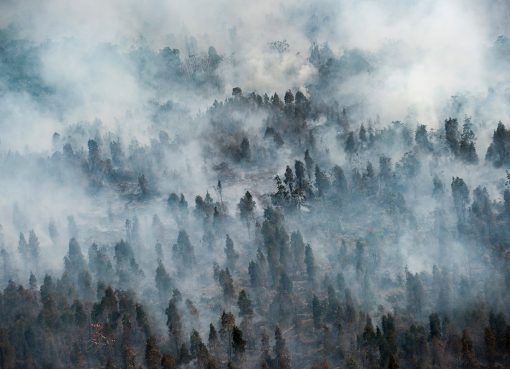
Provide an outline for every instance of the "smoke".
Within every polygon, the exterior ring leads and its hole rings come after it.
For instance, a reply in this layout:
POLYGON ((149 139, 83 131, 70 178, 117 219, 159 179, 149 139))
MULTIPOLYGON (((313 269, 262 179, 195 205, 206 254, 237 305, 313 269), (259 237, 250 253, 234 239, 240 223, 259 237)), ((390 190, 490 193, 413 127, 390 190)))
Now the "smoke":
MULTIPOLYGON (((82 230, 84 249, 92 242, 112 243, 125 235, 124 220, 139 217, 149 256, 140 250, 145 267, 152 267, 156 257, 152 249, 157 240, 150 232, 151 217, 166 215, 165 201, 169 192, 184 193, 192 210, 195 196, 210 193, 235 216, 239 199, 248 188, 256 195, 259 216, 268 199, 275 173, 281 173, 303 154, 289 144, 278 151, 269 140, 251 140, 252 162, 247 164, 232 161, 243 138, 262 138, 269 115, 259 111, 228 111, 217 121, 207 113, 216 98, 219 102, 230 96, 233 87, 241 87, 245 96, 252 91, 283 96, 288 89, 299 90, 326 104, 344 106, 353 120, 383 129, 393 121, 404 121, 414 128, 419 123, 440 129, 448 116, 471 116, 479 141, 479 156, 486 152, 494 123, 509 116, 508 44, 510 8, 506 1, 412 1, 296 0, 246 2, 236 1, 74 1, 5 0, 0 3, 0 20, 2 51, 0 82, 0 146, 4 169, 0 185, 6 192, 0 203, 0 218, 11 250, 15 249, 18 233, 34 228, 38 234, 46 234, 49 220, 54 219, 58 227, 65 230, 68 216, 73 215, 82 230), (85 158, 90 138, 96 140, 101 154, 110 161, 110 142, 118 140, 125 153, 122 175, 132 179, 144 173, 158 191, 154 201, 138 205, 125 188, 96 189, 79 169, 84 163, 66 162, 63 146, 70 143, 77 158, 85 158), (15 206, 25 214, 21 226, 12 221, 15 206), (216 184, 220 176, 225 189, 220 193, 216 184)), ((440 205, 429 201, 432 177, 437 174, 447 185, 452 175, 464 177, 468 184, 487 186, 493 199, 500 197, 502 173, 481 164, 474 169, 425 158, 416 181, 420 182, 404 191, 408 207, 415 207, 417 219, 425 219, 440 205)), ((316 163, 348 165, 363 170, 372 152, 353 163, 338 143, 336 128, 322 128, 328 122, 323 113, 308 123, 317 127, 316 163)), ((407 232, 398 241, 402 259, 415 271, 429 270, 436 257, 426 246, 433 241, 426 231, 434 226, 428 223, 418 232, 407 232)), ((41 235, 45 265, 49 269, 59 268, 70 230, 57 243, 41 235)), ((204 242, 200 224, 186 219, 165 219, 167 247, 181 227, 200 229, 190 232, 193 244, 204 242)), ((396 164, 409 149, 394 141, 392 147, 382 147, 396 164)), ((322 234, 316 242, 320 262, 328 262, 329 240, 322 234)), ((235 242, 250 243, 254 235, 234 226, 235 242)), ((201 265, 223 258, 221 251, 208 254, 201 265)), ((310 238, 316 236, 312 224, 302 231, 310 238)), ((290 219, 289 224, 297 230, 303 219, 290 219)), ((455 228, 455 220, 449 219, 449 227, 455 228)), ((255 256, 247 252, 242 261, 255 256)), ((214 241, 223 244, 223 234, 214 241)), ((345 218, 345 229, 353 225, 345 218)), ((205 270, 197 279, 205 278, 205 270)))
MULTIPOLYGON (((4 121, 14 121, 17 127, 28 127, 23 121, 37 122, 34 137, 79 121, 99 119, 110 129, 121 126, 132 132, 140 131, 139 121, 147 117, 146 102, 171 97, 179 99, 194 112, 205 109, 212 99, 228 95, 232 87, 241 86, 245 91, 274 92, 282 93, 288 88, 304 90, 317 77, 318 69, 308 61, 310 43, 327 44, 336 59, 344 60, 356 49, 360 57, 350 63, 367 63, 368 67, 349 75, 333 76, 327 95, 348 106, 361 106, 361 119, 380 117, 385 122, 405 119, 438 127, 452 96, 465 95, 471 98, 471 104, 464 107, 467 115, 474 115, 477 101, 487 100, 490 88, 498 102, 492 112, 483 112, 483 120, 494 120, 507 115, 508 81, 505 72, 507 65, 500 63, 494 49, 498 35, 508 35, 508 23, 504 21, 510 10, 506 2, 450 1, 292 1, 245 3, 226 1, 215 2, 195 1, 184 4, 153 0, 142 4, 134 1, 72 2, 52 0, 46 2, 32 1, 26 2, 2 1, 0 27, 11 30, 16 39, 26 40, 37 48, 35 57, 39 60, 38 77, 54 91, 52 117, 24 96, 9 96, 9 101, 2 106, 4 121), (157 51, 167 46, 180 49, 182 57, 202 54, 213 45, 223 57, 218 73, 224 84, 221 89, 206 96, 172 94, 164 96, 148 88, 129 57, 129 52, 143 47, 157 51), (286 47, 277 50, 269 45, 275 41, 285 41, 286 47)), ((18 149, 23 146, 15 129, 3 145, 18 149)), ((49 149, 47 140, 41 148, 49 149)))

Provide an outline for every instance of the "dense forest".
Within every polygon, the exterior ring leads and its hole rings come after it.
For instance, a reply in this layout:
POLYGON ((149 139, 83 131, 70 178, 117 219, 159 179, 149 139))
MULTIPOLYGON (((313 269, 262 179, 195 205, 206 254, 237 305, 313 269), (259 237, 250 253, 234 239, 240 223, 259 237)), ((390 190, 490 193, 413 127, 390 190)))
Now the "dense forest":
MULTIPOLYGON (((360 48, 344 48, 342 52, 317 39, 332 20, 317 11, 306 26, 309 44, 299 53, 288 40, 265 40, 263 54, 278 66, 299 61, 304 67, 270 68, 272 73, 281 74, 277 90, 238 74, 249 74, 251 53, 228 54, 224 47, 206 46, 190 36, 182 47, 176 38, 157 48, 139 38, 129 49, 110 42, 84 46, 72 38, 35 40, 24 32, 26 14, 9 2, 2 6, 16 13, 0 31, 0 369, 114 368, 125 369, 213 368, 314 369, 510 369, 510 114, 510 90, 505 81, 492 85, 480 95, 453 92, 435 112, 436 120, 426 121, 412 108, 398 120, 389 119, 390 105, 379 116, 370 97, 338 92, 380 76, 380 58, 360 48), (303 84, 300 79, 304 70, 311 71, 303 84)), ((486 49, 494 71, 509 71, 510 39, 499 34, 486 49)), ((382 87, 375 96, 386 94, 382 87)))

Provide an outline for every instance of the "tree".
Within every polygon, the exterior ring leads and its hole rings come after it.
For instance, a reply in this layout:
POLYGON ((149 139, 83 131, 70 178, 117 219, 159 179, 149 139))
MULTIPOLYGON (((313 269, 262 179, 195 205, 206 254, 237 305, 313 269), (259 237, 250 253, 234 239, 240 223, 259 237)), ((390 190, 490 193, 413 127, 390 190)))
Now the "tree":
POLYGON ((279 292, 284 294, 288 294, 292 293, 293 288, 293 284, 292 281, 287 274, 283 268, 280 273, 279 288, 279 292))
POLYGON ((401 174, 405 178, 415 178, 419 171, 421 165, 416 152, 408 152, 404 154, 404 155, 398 163, 397 162, 396 168, 401 174))
POLYGON ((294 101, 294 96, 291 91, 292 90, 287 90, 287 92, 285 94, 284 99, 285 105, 291 105, 294 101))
POLYGON ((305 244, 303 240, 302 236, 299 230, 292 233, 290 242, 291 246, 291 250, 293 257, 295 269, 297 271, 303 270, 305 253, 305 244))
POLYGON ((309 281, 314 281, 315 279, 315 262, 313 252, 311 247, 308 243, 305 248, 305 260, 306 270, 308 277, 309 281))
POLYGON ((28 245, 24 235, 22 232, 20 232, 19 237, 18 246, 18 250, 21 255, 25 258, 28 256, 28 245))
POLYGON ((224 298, 228 301, 234 298, 234 292, 233 280, 231 276, 230 272, 228 268, 219 272, 219 282, 222 288, 223 292, 224 298))
POLYGON ((175 193, 171 193, 168 198, 167 201, 167 205, 171 208, 177 208, 179 203, 179 196, 175 193))
POLYGON ((320 301, 316 295, 314 293, 312 301, 312 313, 314 325, 315 329, 319 329, 321 325, 322 319, 322 305, 320 301))
POLYGON ((76 279, 80 272, 84 271, 86 269, 85 262, 81 249, 78 243, 75 238, 71 238, 69 242, 68 254, 64 259, 65 270, 68 275, 72 276, 76 279))
POLYGON ((243 338, 243 334, 241 330, 236 326, 234 326, 232 332, 232 347, 234 351, 234 353, 239 354, 240 354, 244 353, 246 345, 246 341, 243 338))
MULTIPOLYGON (((218 54, 216 50, 212 45, 208 49, 208 64, 210 67, 212 71, 216 70, 223 59, 223 57, 218 54)), ((239 96, 240 95, 242 95, 242 91, 240 91, 241 90, 238 86, 232 90, 237 89, 239 89, 239 96)), ((233 90, 232 96, 236 96, 237 95, 237 91, 235 95, 233 90)))
POLYGON ((459 155, 461 159, 465 162, 470 164, 474 164, 478 163, 478 154, 477 156, 474 140, 475 142, 475 135, 472 129, 472 125, 469 119, 466 119, 465 123, 464 123, 459 145, 459 155))
POLYGON ((245 317, 251 317, 253 314, 253 310, 251 301, 245 290, 244 289, 240 291, 238 298, 238 305, 240 312, 240 316, 245 317))
POLYGON ((177 366, 175 358, 171 355, 167 354, 163 354, 162 356, 161 363, 161 368, 164 369, 177 369, 177 366))
MULTIPOLYGON (((107 369, 113 369, 115 368, 113 362, 111 358, 108 358, 106 362, 105 367, 107 369)), ((150 367, 148 368, 150 369, 150 367)))
POLYGON ((164 266, 161 260, 158 260, 158 266, 156 270, 155 280, 156 284, 156 289, 157 287, 161 299, 165 299, 170 292, 172 287, 172 283, 171 279, 164 266))
POLYGON ((88 255, 89 257, 89 268, 91 272, 95 275, 98 280, 109 281, 113 280, 114 274, 113 267, 111 261, 108 256, 106 252, 102 247, 100 250, 95 242, 89 249, 88 255))
POLYGON ((360 276, 366 267, 365 258, 365 244, 361 240, 357 240, 356 242, 355 257, 355 266, 357 275, 360 276))
POLYGON ((442 196, 444 192, 444 185, 442 181, 436 176, 434 176, 433 181, 433 196, 438 197, 442 196))
POLYGON ((229 312, 227 314, 224 310, 220 318, 221 326, 220 335, 225 343, 228 351, 228 361, 231 362, 232 360, 232 336, 235 325, 235 318, 233 314, 229 312))
POLYGON ((100 159, 100 152, 98 143, 95 140, 92 139, 88 140, 88 153, 89 169, 92 171, 99 169, 100 159))
POLYGON ((499 122, 497 128, 494 132, 493 136, 492 141, 487 151, 485 159, 490 162, 496 167, 506 166, 510 164, 510 130, 507 130, 502 122, 499 122))
POLYGON ((262 286, 263 277, 262 276, 262 272, 260 269, 260 267, 257 262, 253 261, 250 261, 249 265, 248 270, 250 277, 250 283, 252 287, 258 287, 262 286))
POLYGON ((92 314, 92 320, 96 322, 105 321, 105 322, 114 326, 120 317, 118 306, 118 300, 116 294, 110 286, 109 286, 104 290, 104 294, 99 303, 94 304, 92 314))
POLYGON ((497 356, 497 345, 496 338, 490 327, 486 327, 484 331, 485 353, 486 358, 487 360, 491 365, 492 366, 496 360, 497 356))
POLYGON ((421 313, 423 304, 425 299, 424 294, 424 289, 418 274, 413 275, 406 268, 406 288, 407 304, 407 308, 409 313, 414 314, 419 317, 421 313))
POLYGON ((415 138, 415 140, 419 147, 427 151, 432 151, 433 147, 428 138, 428 136, 427 129, 425 125, 419 125, 416 131, 415 138))
POLYGON ((251 157, 250 143, 249 142, 248 138, 244 137, 243 136, 242 142, 241 142, 239 151, 240 153, 240 159, 249 161, 251 157))
POLYGON ((335 165, 333 169, 333 188, 337 195, 341 196, 346 194, 348 189, 347 186, 347 181, 343 170, 340 166, 336 165, 335 165))
POLYGON ((162 357, 161 353, 157 344, 156 337, 152 336, 147 339, 146 343, 145 354, 145 358, 146 364, 148 369, 159 369, 162 357))
POLYGON ((344 144, 344 150, 347 154, 352 156, 356 151, 356 142, 354 137, 354 133, 352 132, 353 131, 349 132, 344 144))
POLYGON ((195 359, 202 355, 204 349, 206 350, 199 333, 194 329, 193 329, 190 336, 190 351, 189 349, 192 358, 195 359))
POLYGON ((226 241, 224 251, 226 256, 226 260, 227 268, 231 269, 235 269, 235 263, 239 256, 235 250, 234 249, 234 244, 232 240, 228 234, 226 236, 226 241))
POLYGON ((379 176, 381 180, 383 183, 387 183, 390 179, 392 175, 392 167, 391 158, 390 158, 386 156, 380 156, 379 159, 379 163, 380 171, 379 176))
POLYGON ((290 357, 286 346, 286 342, 279 327, 280 326, 276 326, 274 335, 275 339, 275 344, 273 350, 275 356, 276 364, 277 369, 290 369, 290 357))
POLYGON ((277 192, 271 195, 271 198, 273 205, 278 206, 284 206, 288 205, 290 197, 289 196, 289 192, 283 184, 279 176, 277 174, 274 179, 276 183, 277 191, 277 192))
POLYGON ((306 173, 305 167, 302 161, 296 160, 295 163, 295 168, 296 182, 297 190, 304 191, 306 191, 305 190, 307 186, 307 181, 305 177, 306 173))
POLYGON ((359 131, 359 138, 361 142, 366 143, 368 141, 367 138, 366 130, 363 124, 361 124, 359 131))
POLYGON ((271 97, 271 103, 274 108, 279 110, 282 109, 283 105, 281 100, 277 93, 273 93, 275 94, 271 97))
POLYGON ((348 369, 360 369, 359 365, 358 364, 352 355, 349 355, 346 361, 345 368, 348 369))
POLYGON ((317 164, 315 167, 315 181, 319 196, 321 197, 328 192, 330 187, 330 183, 329 179, 325 173, 321 171, 321 170, 317 164))
POLYGON ((461 344, 462 342, 462 353, 461 351, 462 367, 464 369, 479 369, 480 365, 476 359, 475 354, 473 348, 473 343, 468 331, 464 328, 462 335, 461 344))
POLYGON ((240 213, 240 217, 249 224, 249 221, 253 219, 253 215, 256 204, 250 192, 246 190, 245 196, 241 198, 239 203, 238 206, 240 213))
POLYGON ((188 202, 186 201, 185 196, 181 193, 179 200, 179 204, 178 204, 180 209, 183 210, 187 210, 188 206, 188 202))
POLYGON ((308 178, 312 179, 312 174, 314 166, 314 162, 309 153, 309 149, 305 151, 304 160, 308 176, 308 178))
POLYGON ((177 243, 173 245, 173 256, 179 269, 180 274, 183 274, 184 270, 191 269, 195 263, 195 259, 194 248, 189 239, 188 233, 184 230, 180 230, 177 239, 177 243))
POLYGON ((439 317, 437 313, 434 313, 429 316, 429 319, 430 339, 439 338, 441 338, 441 325, 439 317))
POLYGON ((376 342, 376 335, 374 329, 374 328, 370 315, 367 314, 367 317, 365 326, 362 337, 363 339, 363 345, 367 347, 372 347, 376 342))
POLYGON ((141 174, 138 178, 138 184, 140 192, 141 197, 144 198, 148 196, 149 196, 150 193, 148 180, 147 179, 144 174, 141 174))
POLYGON ((242 89, 239 87, 234 87, 232 90, 232 96, 236 97, 238 98, 242 96, 242 89))
POLYGON ((169 333, 170 345, 172 352, 174 356, 178 356, 180 347, 182 340, 182 328, 180 316, 177 307, 175 298, 173 298, 169 301, 169 305, 165 312, 167 316, 167 325, 169 333))
POLYGON ((286 170, 284 176, 284 182, 289 188, 289 192, 292 193, 293 189, 294 181, 294 177, 292 169, 288 166, 287 165, 286 170))
POLYGON ((56 242, 58 238, 58 231, 55 223, 53 220, 49 222, 48 228, 48 232, 53 242, 56 242))
POLYGON ((38 260, 39 254, 39 242, 38 238, 35 233, 32 229, 29 234, 28 247, 27 245, 28 256, 34 261, 38 260))
POLYGON ((31 290, 35 290, 37 287, 37 279, 33 273, 31 271, 29 279, 29 286, 31 290))
POLYGON ((185 343, 183 343, 180 348, 179 353, 179 360, 180 364, 188 364, 192 359, 191 355, 185 343))
POLYGON ((397 357, 393 354, 391 354, 389 358, 388 369, 400 369, 400 365, 399 365, 397 357))
POLYGON ((465 219, 466 207, 469 201, 469 191, 463 179, 458 177, 452 179, 451 187, 454 204, 458 217, 459 223, 463 223, 465 219))
POLYGON ((11 343, 8 336, 6 331, 2 328, 0 331, 0 367, 4 369, 16 369, 16 352, 15 348, 11 343))
POLYGON ((478 218, 483 222, 490 222, 493 218, 492 207, 488 192, 486 188, 478 186, 473 192, 473 202, 471 206, 471 212, 474 216, 478 218))
POLYGON ((285 227, 283 214, 277 209, 270 207, 264 210, 264 221, 262 225, 261 232, 267 256, 267 261, 273 282, 276 284, 279 276, 279 270, 281 263, 280 259, 282 252, 282 245, 288 245, 289 237, 285 227))
POLYGON ((219 346, 219 341, 218 337, 217 332, 213 324, 211 323, 209 327, 208 344, 209 350, 216 352, 219 346))
POLYGON ((307 99, 305 95, 300 91, 298 90, 295 95, 295 103, 299 105, 307 103, 307 99))
POLYGON ((450 118, 445 121, 445 136, 446 142, 451 151, 456 158, 459 154, 459 138, 458 123, 457 119, 453 118, 454 119, 450 118))

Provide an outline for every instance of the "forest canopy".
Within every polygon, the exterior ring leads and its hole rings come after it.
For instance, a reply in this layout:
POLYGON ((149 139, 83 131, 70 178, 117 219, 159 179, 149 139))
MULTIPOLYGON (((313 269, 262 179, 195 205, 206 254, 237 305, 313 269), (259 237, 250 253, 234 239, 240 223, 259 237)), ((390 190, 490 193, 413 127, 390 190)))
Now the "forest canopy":
POLYGON ((379 6, 369 1, 267 2, 256 4, 179 4, 164 1, 66 5, 54 0, 46 3, 4 1, 0 5, 0 369, 117 368, 128 369, 211 368, 318 369, 493 369, 510 367, 510 104, 508 4, 504 3, 413 1, 414 6, 383 0, 379 6))

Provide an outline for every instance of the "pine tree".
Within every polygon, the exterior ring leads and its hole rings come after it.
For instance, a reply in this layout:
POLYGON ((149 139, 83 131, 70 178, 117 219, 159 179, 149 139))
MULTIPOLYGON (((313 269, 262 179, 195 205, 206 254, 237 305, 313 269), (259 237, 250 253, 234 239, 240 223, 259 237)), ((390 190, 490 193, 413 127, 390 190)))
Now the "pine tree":
POLYGON ((64 258, 65 272, 69 275, 76 279, 80 272, 85 271, 86 267, 85 261, 79 245, 75 238, 72 238, 69 242, 69 247, 67 256, 64 258))
POLYGON ((174 356, 178 357, 179 351, 182 341, 182 329, 181 320, 176 304, 176 300, 177 299, 173 298, 169 301, 169 305, 165 312, 167 316, 167 325, 169 334, 170 342, 170 347, 174 356))
POLYGON ((486 358, 488 362, 492 365, 493 365, 496 360, 497 356, 497 345, 496 338, 490 327, 486 327, 484 331, 485 353, 486 358))
POLYGON ((240 216, 244 221, 249 222, 253 217, 253 215, 256 204, 250 192, 246 190, 245 196, 241 198, 239 203, 238 206, 240 212, 240 216))
POLYGON ((273 348, 276 364, 277 369, 290 369, 291 365, 290 364, 290 357, 286 346, 286 342, 279 327, 280 326, 276 326, 274 335, 275 339, 275 344, 273 348))
POLYGON ((195 259, 194 248, 189 239, 188 233, 184 230, 180 230, 177 239, 177 243, 173 245, 172 252, 173 250, 173 256, 179 269, 180 274, 183 274, 187 270, 191 269, 195 263, 195 259))
POLYGON ((428 136, 427 129, 425 125, 419 125, 416 131, 415 138, 415 140, 419 147, 427 151, 432 151, 433 147, 428 138, 428 136))
POLYGON ((234 270, 235 268, 236 260, 237 260, 239 256, 235 250, 234 249, 234 244, 232 240, 228 234, 227 233, 224 251, 226 256, 226 260, 227 268, 234 270))
POLYGON ((389 358, 388 369, 400 369, 400 364, 399 366, 398 360, 394 354, 391 354, 389 358))
POLYGON ((213 353, 214 352, 218 349, 219 341, 217 332, 213 324, 211 323, 209 327, 208 343, 209 351, 210 349, 213 353))
POLYGON ((335 192, 338 196, 342 196, 346 194, 348 189, 347 185, 347 181, 343 170, 340 166, 336 165, 333 169, 333 187, 335 192))
POLYGON ((239 151, 240 159, 243 160, 249 161, 251 157, 251 152, 249 140, 245 137, 244 136, 240 145, 239 151))
POLYGON ((312 304, 312 313, 314 325, 315 329, 319 329, 321 325, 322 319, 322 305, 320 301, 316 295, 313 295, 312 304))
POLYGON ((316 272, 315 268, 315 262, 313 252, 311 247, 308 243, 305 248, 305 260, 306 270, 308 277, 309 281, 314 281, 316 272))
POLYGON ((288 166, 286 166, 286 168, 284 176, 284 182, 289 188, 289 192, 291 193, 293 192, 294 180, 294 175, 292 169, 288 166))
POLYGON ((466 328, 463 332, 461 341, 462 345, 461 357, 462 361, 462 369, 479 369, 480 365, 476 359, 473 347, 473 342, 466 328))
MULTIPOLYGON (((115 367, 113 363, 113 360, 110 358, 108 358, 105 365, 105 369, 114 369, 115 367)), ((150 366, 149 369, 151 369, 150 366)))
POLYGON ((240 354, 244 353, 246 345, 246 341, 243 338, 243 334, 241 330, 236 326, 234 326, 232 332, 232 347, 234 351, 235 354, 240 354))
POLYGON ((303 240, 302 236, 299 230, 292 233, 290 242, 291 246, 291 250, 293 257, 295 269, 297 271, 303 270, 305 254, 305 244, 303 240))
POLYGON ((287 92, 285 94, 284 99, 285 105, 291 105, 294 101, 294 96, 291 91, 292 90, 287 90, 287 92))
POLYGON ((251 301, 248 296, 245 290, 244 289, 239 293, 238 300, 238 305, 240 312, 240 316, 243 317, 251 317, 253 314, 253 310, 251 301))
POLYGON ((25 238, 24 234, 21 232, 20 231, 18 245, 18 250, 22 257, 26 258, 28 255, 28 245, 25 238))
POLYGON ((321 171, 321 170, 317 164, 315 167, 315 183, 318 190, 318 195, 321 197, 326 194, 329 190, 330 186, 330 182, 329 179, 325 173, 321 171))
POLYGON ((160 351, 155 337, 152 336, 147 339, 145 351, 145 358, 147 369, 159 369, 161 361, 162 356, 160 351))
POLYGON ((356 151, 356 142, 354 137, 354 133, 352 132, 353 131, 349 132, 346 141, 345 139, 344 150, 347 154, 352 156, 356 151))
POLYGON ((177 366, 175 358, 171 355, 167 354, 163 354, 162 356, 161 363, 161 368, 164 369, 177 369, 177 366))
POLYGON ((156 287, 158 290, 161 299, 166 299, 170 292, 172 287, 172 283, 171 279, 164 266, 161 260, 158 260, 158 266, 156 270, 155 280, 156 284, 156 287))
POLYGON ((453 118, 454 119, 450 118, 445 121, 445 136, 446 142, 451 151, 455 156, 459 156, 459 138, 458 123, 457 119, 453 118))

